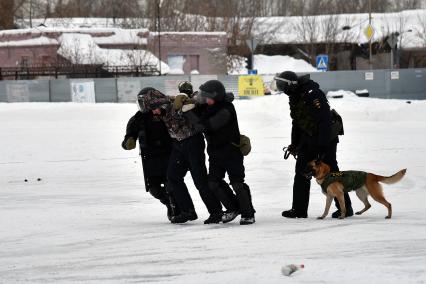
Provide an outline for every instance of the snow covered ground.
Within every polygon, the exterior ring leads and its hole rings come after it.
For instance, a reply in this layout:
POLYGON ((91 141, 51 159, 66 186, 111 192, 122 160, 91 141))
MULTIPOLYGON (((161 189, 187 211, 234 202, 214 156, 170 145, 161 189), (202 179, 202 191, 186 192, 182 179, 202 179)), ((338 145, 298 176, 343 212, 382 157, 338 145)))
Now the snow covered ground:
MULTIPOLYGON (((199 217, 197 221, 181 225, 172 225, 167 221, 165 208, 144 190, 142 173, 138 151, 123 151, 120 146, 128 118, 136 112, 136 106, 127 104, 26 103, 0 104, 0 283, 224 283, 424 283, 426 279, 426 181, 425 174, 426 101, 384 100, 351 96, 346 93, 344 99, 330 99, 330 104, 342 114, 345 124, 345 133, 337 150, 341 169, 361 169, 389 176, 401 168, 408 168, 407 176, 398 184, 385 187, 385 195, 393 205, 394 213, 392 220, 385 220, 386 209, 373 201, 371 209, 364 215, 341 220, 329 219, 321 221, 314 218, 322 213, 325 201, 318 185, 312 184, 309 219, 293 220, 281 218, 281 210, 290 208, 294 160, 283 161, 281 148, 290 143, 290 123, 286 96, 271 96, 236 102, 242 132, 250 136, 253 144, 253 151, 246 159, 247 183, 251 186, 257 221, 253 226, 241 226, 235 221, 229 224, 202 225, 207 213, 189 176, 187 180, 199 217), (288 277, 281 275, 281 266, 291 263, 305 264, 305 269, 288 277)), ((351 193, 355 210, 362 207, 361 202, 351 193)))

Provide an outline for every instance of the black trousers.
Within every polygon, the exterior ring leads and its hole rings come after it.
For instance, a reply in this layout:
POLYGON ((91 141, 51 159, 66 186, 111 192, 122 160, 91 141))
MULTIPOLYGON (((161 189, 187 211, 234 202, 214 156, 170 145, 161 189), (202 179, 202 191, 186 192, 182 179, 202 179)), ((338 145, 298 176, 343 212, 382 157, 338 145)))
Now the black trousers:
POLYGON ((245 173, 244 162, 244 158, 239 149, 231 144, 229 144, 219 148, 208 148, 209 160, 209 183, 213 191, 219 200, 220 200, 227 210, 234 211, 239 210, 243 217, 252 217, 255 212, 252 204, 252 200, 250 190, 247 184, 244 183, 245 173), (225 188, 221 183, 225 177, 225 173, 227 173, 231 184, 236 194, 235 195, 229 192, 229 187, 225 188))
MULTIPOLYGON (((309 203, 311 180, 306 178, 303 174, 308 163, 316 158, 315 145, 306 137, 304 138, 298 151, 295 169, 295 174, 293 188, 293 201, 292 208, 302 214, 307 214, 309 203)), ((331 171, 339 171, 338 164, 336 158, 338 140, 337 138, 330 143, 327 149, 327 152, 322 162, 329 164, 331 171)), ((351 208, 351 201, 347 192, 344 196, 346 208, 351 208)), ((336 198, 335 203, 337 208, 341 209, 336 198)))
POLYGON ((181 211, 189 211, 194 210, 194 206, 187 188, 184 182, 184 178, 187 172, 190 171, 194 183, 207 209, 210 214, 217 214, 222 212, 222 208, 220 202, 212 192, 209 187, 208 183, 207 170, 205 164, 205 156, 204 152, 205 146, 204 137, 200 133, 181 141, 174 141, 167 174, 169 185, 169 191, 172 192, 181 211))
POLYGON ((163 204, 167 206, 171 206, 173 209, 173 215, 179 214, 180 210, 172 193, 168 192, 167 169, 169 163, 169 159, 170 153, 166 152, 164 153, 159 153, 155 155, 148 155, 145 153, 141 154, 145 186, 146 191, 150 193, 153 197, 157 199, 163 204))
POLYGON ((164 176, 151 176, 146 178, 146 179, 149 183, 150 184, 146 186, 147 191, 155 198, 159 200, 160 202, 168 207, 170 206, 173 210, 173 215, 176 215, 180 213, 180 209, 173 194, 168 191, 169 187, 168 186, 167 178, 164 176))

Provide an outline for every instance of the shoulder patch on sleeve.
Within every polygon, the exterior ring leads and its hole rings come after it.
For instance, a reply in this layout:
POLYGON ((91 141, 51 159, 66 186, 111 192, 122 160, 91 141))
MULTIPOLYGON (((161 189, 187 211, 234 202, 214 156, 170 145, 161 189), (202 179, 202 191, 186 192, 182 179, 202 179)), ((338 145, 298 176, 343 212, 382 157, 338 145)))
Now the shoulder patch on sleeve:
POLYGON ((321 107, 321 104, 319 99, 314 99, 313 102, 313 106, 318 109, 322 108, 321 107))

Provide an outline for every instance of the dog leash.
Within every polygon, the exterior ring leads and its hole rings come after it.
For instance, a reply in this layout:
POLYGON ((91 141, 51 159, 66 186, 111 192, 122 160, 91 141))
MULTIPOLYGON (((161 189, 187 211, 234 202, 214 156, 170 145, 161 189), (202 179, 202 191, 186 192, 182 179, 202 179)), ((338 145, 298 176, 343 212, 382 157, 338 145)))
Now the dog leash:
POLYGON ((294 155, 293 156, 296 160, 297 156, 297 155, 293 153, 289 150, 289 147, 283 147, 284 157, 285 161, 286 160, 288 159, 290 155, 294 155))

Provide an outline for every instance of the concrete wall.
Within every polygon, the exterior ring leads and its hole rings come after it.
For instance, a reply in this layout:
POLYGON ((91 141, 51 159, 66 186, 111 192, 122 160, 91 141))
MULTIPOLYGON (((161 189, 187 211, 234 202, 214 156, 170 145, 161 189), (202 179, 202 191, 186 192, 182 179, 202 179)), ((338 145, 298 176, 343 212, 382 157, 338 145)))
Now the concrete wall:
MULTIPOLYGON (((227 74, 226 60, 227 38, 226 33, 196 33, 167 33, 161 34, 161 60, 169 65, 168 56, 183 56, 185 60, 183 70, 185 74, 189 74, 193 70, 197 70, 201 74, 227 74)), ((149 42, 149 49, 159 58, 158 45, 158 36, 153 32, 149 42)))
POLYGON ((366 89, 369 91, 371 97, 382 98, 409 99, 426 99, 426 69, 400 69, 398 70, 383 70, 361 71, 342 71, 326 72, 312 73, 311 78, 319 83, 324 92, 340 90, 347 90, 352 91, 366 89))
MULTIPOLYGON (((233 92, 238 96, 238 76, 226 75, 182 75, 177 76, 136 77, 122 78, 71 80, 67 79, 47 80, 12 81, 0 81, 0 102, 59 102, 82 101, 111 102, 134 102, 137 94, 142 88, 150 86, 156 88, 169 95, 177 94, 177 86, 180 81, 186 80, 191 81, 196 89, 206 80, 217 79, 223 82, 227 90, 233 92), (94 100, 87 99, 94 96, 94 100)), ((397 71, 385 70, 359 71, 340 71, 311 73, 311 78, 319 83, 324 92, 340 90, 346 90, 353 91, 367 89, 371 97, 401 99, 426 99, 426 69, 402 69, 397 71)), ((272 80, 273 76, 264 76, 264 81, 268 83, 272 80)))

